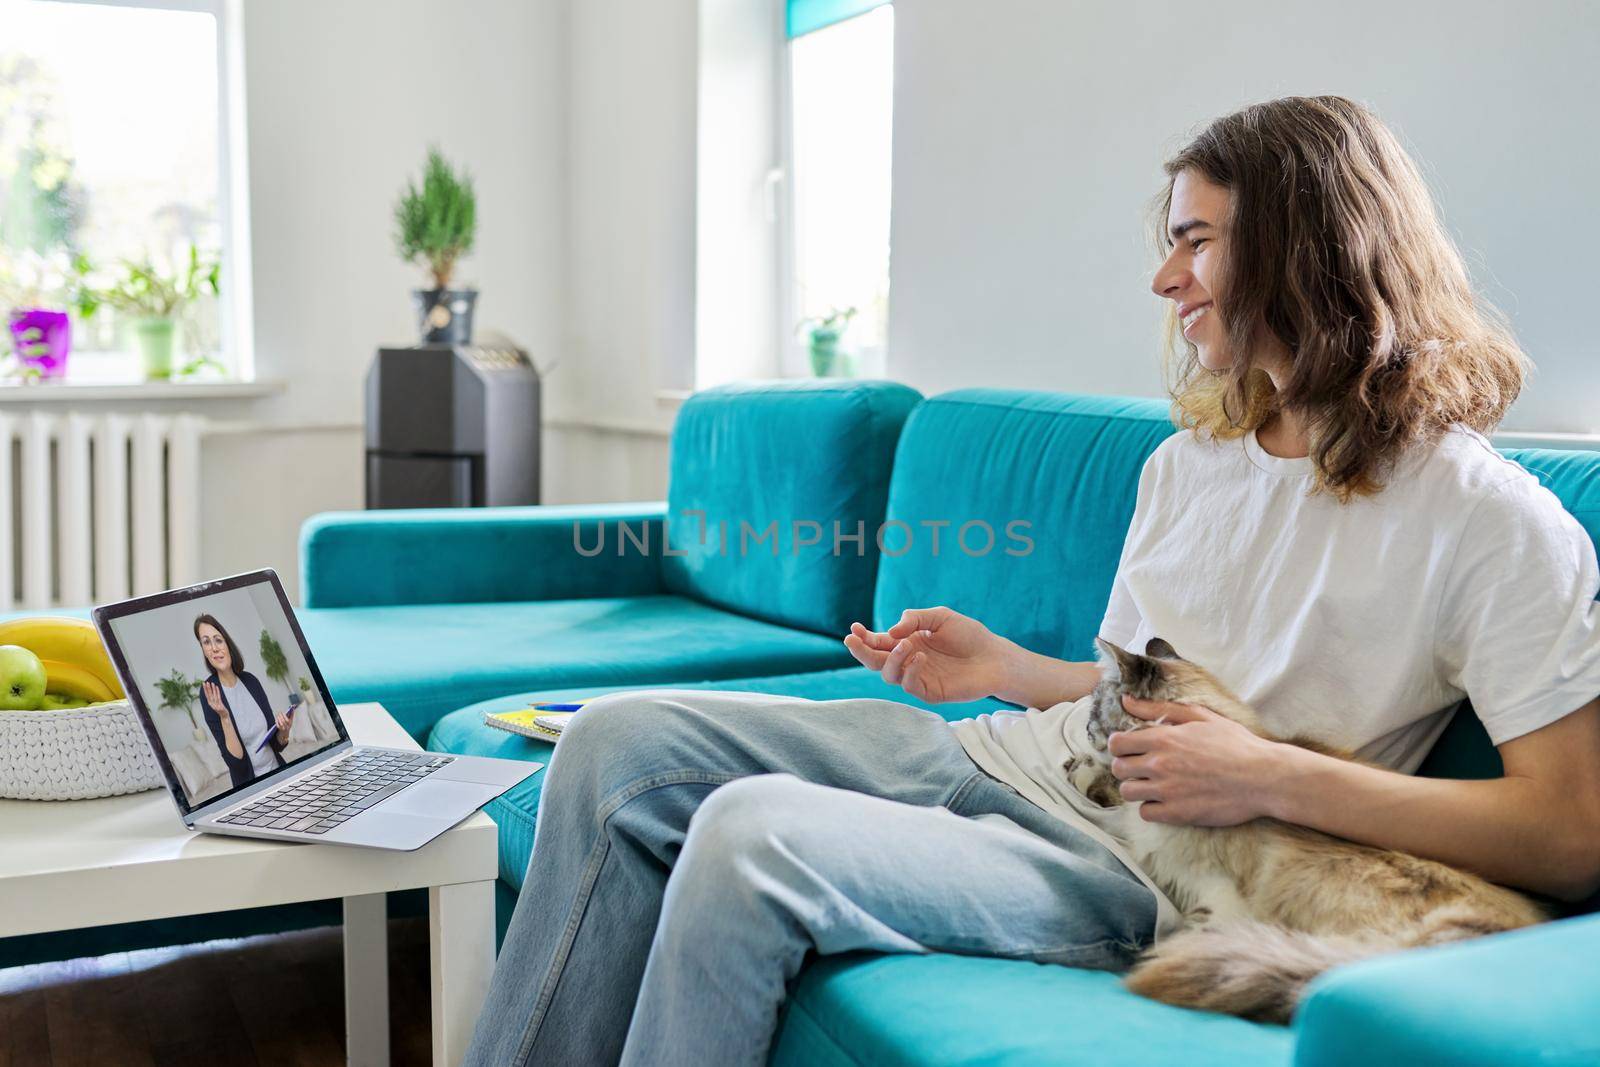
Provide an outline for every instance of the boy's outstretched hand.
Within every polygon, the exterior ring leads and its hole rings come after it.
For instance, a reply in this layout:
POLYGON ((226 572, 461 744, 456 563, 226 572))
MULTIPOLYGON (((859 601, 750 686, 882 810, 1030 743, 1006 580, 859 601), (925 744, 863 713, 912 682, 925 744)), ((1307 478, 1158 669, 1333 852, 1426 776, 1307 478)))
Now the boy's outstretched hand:
POLYGON ((900 620, 883 633, 872 631, 858 622, 851 625, 851 631, 843 641, 857 661, 879 673, 886 682, 897 685, 916 698, 931 703, 973 700, 992 695, 1003 689, 1017 652, 1021 651, 1015 644, 989 631, 981 622, 944 607, 905 610, 900 620))

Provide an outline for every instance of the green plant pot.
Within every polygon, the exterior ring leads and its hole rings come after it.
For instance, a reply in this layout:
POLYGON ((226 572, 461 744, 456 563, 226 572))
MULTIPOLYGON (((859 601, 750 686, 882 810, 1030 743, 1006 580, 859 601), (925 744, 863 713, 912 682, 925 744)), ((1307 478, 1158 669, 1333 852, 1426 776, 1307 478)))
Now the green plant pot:
POLYGON ((172 318, 147 317, 133 320, 132 328, 147 378, 154 379, 167 379, 171 377, 175 329, 175 322, 172 318))
POLYGON ((834 339, 813 339, 809 347, 810 361, 814 375, 818 377, 830 377, 838 372, 840 354, 838 348, 838 340, 834 339))

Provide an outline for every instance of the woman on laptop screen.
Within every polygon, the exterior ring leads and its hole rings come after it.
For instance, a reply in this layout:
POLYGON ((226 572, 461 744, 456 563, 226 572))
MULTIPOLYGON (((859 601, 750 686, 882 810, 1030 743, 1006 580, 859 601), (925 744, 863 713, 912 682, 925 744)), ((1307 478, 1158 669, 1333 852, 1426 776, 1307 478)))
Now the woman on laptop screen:
POLYGON ((202 713, 228 767, 233 789, 245 785, 284 764, 281 752, 287 743, 290 723, 288 715, 272 712, 261 682, 245 668, 237 646, 217 618, 203 613, 194 620, 193 631, 210 673, 202 685, 202 713))

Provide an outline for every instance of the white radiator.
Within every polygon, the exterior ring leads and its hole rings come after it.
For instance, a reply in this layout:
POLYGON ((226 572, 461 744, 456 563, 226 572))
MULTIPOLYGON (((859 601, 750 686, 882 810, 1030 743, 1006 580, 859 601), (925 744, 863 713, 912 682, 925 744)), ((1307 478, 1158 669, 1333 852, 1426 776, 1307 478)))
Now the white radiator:
POLYGON ((191 415, 36 413, 0 416, 0 570, 0 611, 100 604, 198 581, 200 502, 199 444, 204 420, 191 415))

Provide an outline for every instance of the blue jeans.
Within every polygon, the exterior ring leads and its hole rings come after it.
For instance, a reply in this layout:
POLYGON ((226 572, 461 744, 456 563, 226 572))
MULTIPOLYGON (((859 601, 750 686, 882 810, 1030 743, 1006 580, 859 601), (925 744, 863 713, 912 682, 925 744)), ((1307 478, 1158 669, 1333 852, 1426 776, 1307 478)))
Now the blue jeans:
POLYGON ((652 689, 594 700, 572 720, 546 771, 529 869, 466 1061, 474 1067, 603 1064, 761 1064, 767 1059, 787 989, 810 953, 936 951, 1008 957, 1101 969, 1125 968, 1152 935, 1156 911, 1151 893, 1098 843, 1045 813, 975 767, 940 716, 887 700, 815 701, 753 693, 652 689))

